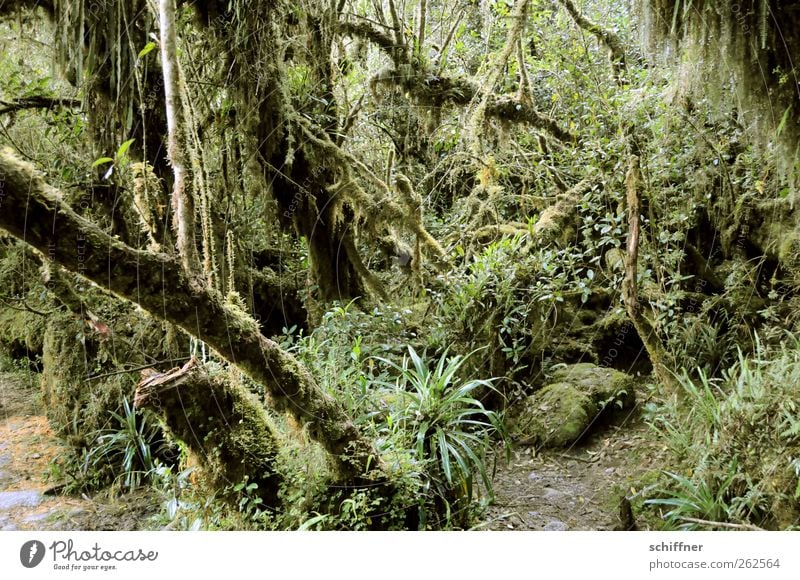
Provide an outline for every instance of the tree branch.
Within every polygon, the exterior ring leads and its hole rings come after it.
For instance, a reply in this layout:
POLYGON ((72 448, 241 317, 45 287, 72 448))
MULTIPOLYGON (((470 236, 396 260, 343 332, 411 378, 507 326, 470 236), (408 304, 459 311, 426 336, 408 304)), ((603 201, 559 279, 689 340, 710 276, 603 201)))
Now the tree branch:
MULTIPOLYGON (((341 23, 338 30, 343 34, 362 37, 374 43, 386 52, 395 64, 394 70, 385 70, 371 80, 371 84, 390 84, 401 87, 423 105, 433 107, 439 107, 449 104, 460 106, 465 106, 471 103, 478 93, 478 87, 467 79, 442 76, 427 70, 415 70, 405 59, 405 52, 399 51, 397 43, 389 36, 377 30, 367 23, 341 23)), ((530 125, 547 132, 560 141, 567 142, 577 140, 576 135, 562 128, 552 119, 541 113, 528 103, 508 95, 488 97, 484 116, 530 125)))
POLYGON ((338 30, 342 35, 367 39, 379 47, 388 54, 397 67, 401 64, 405 48, 403 45, 397 43, 396 39, 388 34, 378 30, 366 22, 355 23, 351 22, 341 22, 338 26, 338 30))
POLYGON ((623 84, 624 81, 623 76, 627 69, 626 59, 626 55, 623 43, 618 35, 585 17, 572 0, 558 0, 564 7, 578 26, 596 37, 600 43, 604 45, 609 51, 609 56, 614 74, 615 81, 619 84, 623 84))
POLYGON ((299 420, 310 425, 309 433, 335 458, 340 478, 352 480, 365 473, 370 465, 375 465, 375 452, 370 441, 364 438, 340 404, 317 386, 311 375, 297 360, 259 332, 257 324, 242 312, 224 303, 216 293, 199 285, 187 275, 176 257, 131 248, 76 213, 64 203, 62 193, 46 183, 40 173, 6 148, 0 152, 0 227, 67 269, 92 281, 121 297, 139 305, 157 318, 171 322, 210 345, 223 357, 266 388, 275 407, 287 410, 299 420))
POLYGON ((82 105, 82 101, 78 99, 55 97, 51 97, 43 95, 36 95, 13 100, 15 101, 0 101, 0 114, 6 114, 29 109, 41 109, 70 108, 78 108, 82 105))

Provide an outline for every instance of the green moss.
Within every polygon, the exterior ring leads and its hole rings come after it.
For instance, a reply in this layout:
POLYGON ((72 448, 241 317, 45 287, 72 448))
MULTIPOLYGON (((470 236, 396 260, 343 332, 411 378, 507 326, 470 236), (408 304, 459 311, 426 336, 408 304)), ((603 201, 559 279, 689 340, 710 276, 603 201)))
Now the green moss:
POLYGON ((798 258, 800 255, 800 232, 793 230, 787 232, 783 232, 783 235, 779 238, 778 259, 781 263, 797 270, 798 262, 798 258))
POLYGON ((542 392, 540 409, 549 416, 549 420, 543 422, 544 429, 538 434, 539 441, 547 445, 556 447, 565 445, 580 438, 590 418, 588 410, 591 404, 589 397, 569 384, 565 383, 554 383, 546 387, 542 392))
POLYGON ((225 373, 211 375, 197 368, 186 381, 176 386, 168 384, 143 399, 145 405, 162 418, 173 435, 191 449, 201 466, 203 478, 210 489, 223 490, 246 480, 258 485, 258 495, 266 502, 272 505, 276 504, 280 480, 276 466, 276 460, 281 443, 281 438, 271 418, 257 398, 225 373))
POLYGON ((88 376, 111 368, 111 359, 106 347, 85 334, 83 321, 65 313, 51 317, 46 329, 43 346, 42 379, 43 397, 48 418, 55 431, 80 446, 91 433, 107 426, 110 411, 119 411, 123 398, 132 396, 134 381, 126 375, 116 375, 103 380, 87 381, 88 376))
POLYGON ((560 447, 577 441, 592 428, 596 418, 612 404, 625 408, 631 406, 634 400, 635 379, 624 373, 587 363, 580 363, 562 368, 554 373, 552 382, 524 401, 520 410, 512 414, 509 423, 509 432, 518 440, 531 444, 550 447, 560 447))
POLYGON ((31 312, 9 309, 0 309, 0 346, 14 358, 27 357, 33 357, 42 354, 46 317, 31 312))

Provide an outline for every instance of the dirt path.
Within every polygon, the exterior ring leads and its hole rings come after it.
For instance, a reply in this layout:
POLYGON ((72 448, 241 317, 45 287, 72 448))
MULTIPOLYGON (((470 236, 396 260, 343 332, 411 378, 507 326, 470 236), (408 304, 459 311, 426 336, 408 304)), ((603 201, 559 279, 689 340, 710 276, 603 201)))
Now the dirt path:
POLYGON ((145 490, 117 497, 104 494, 93 498, 76 496, 50 495, 47 491, 64 482, 50 480, 51 462, 66 451, 51 429, 39 402, 38 376, 33 375, 28 378, 13 374, 0 373, 0 531, 21 530, 136 530, 153 526, 151 517, 160 507, 152 495, 145 490))
POLYGON ((45 493, 53 484, 47 481, 51 460, 64 451, 58 440, 52 432, 38 404, 38 380, 34 375, 29 378, 3 373, 0 377, 0 530, 61 529, 74 529, 73 520, 87 513, 87 502, 81 499, 52 496, 45 493))
POLYGON ((479 529, 500 530, 612 530, 620 526, 620 497, 638 491, 642 476, 661 467, 660 458, 664 451, 648 427, 635 418, 627 424, 613 426, 592 437, 582 445, 566 450, 546 450, 538 454, 530 447, 516 449, 510 462, 499 465, 495 481, 496 502, 490 507, 484 523, 479 529))

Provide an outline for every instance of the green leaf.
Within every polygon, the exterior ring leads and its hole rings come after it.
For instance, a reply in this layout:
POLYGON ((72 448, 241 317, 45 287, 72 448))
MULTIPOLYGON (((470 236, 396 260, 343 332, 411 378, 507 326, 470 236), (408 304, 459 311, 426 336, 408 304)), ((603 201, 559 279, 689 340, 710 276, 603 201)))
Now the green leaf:
POLYGON ((451 465, 449 451, 444 432, 439 429, 436 434, 438 442, 441 465, 443 472, 448 483, 452 485, 453 482, 451 465))
POLYGON ((305 521, 298 529, 298 531, 304 531, 310 529, 317 524, 321 523, 328 518, 328 514, 319 514, 305 521))
POLYGON ((134 139, 129 139, 123 143, 119 148, 115 156, 116 159, 121 159, 127 152, 132 143, 136 140, 134 139))
POLYGON ((792 108, 791 104, 785 111, 782 117, 782 119, 776 131, 776 136, 780 138, 780 136, 784 130, 788 120, 792 108))
POLYGON ((94 168, 102 164, 109 163, 113 163, 115 159, 108 157, 102 157, 94 161, 91 167, 94 168))
POLYGON ((140 59, 147 55, 149 53, 156 47, 156 43, 154 42, 148 42, 138 54, 138 58, 140 59))

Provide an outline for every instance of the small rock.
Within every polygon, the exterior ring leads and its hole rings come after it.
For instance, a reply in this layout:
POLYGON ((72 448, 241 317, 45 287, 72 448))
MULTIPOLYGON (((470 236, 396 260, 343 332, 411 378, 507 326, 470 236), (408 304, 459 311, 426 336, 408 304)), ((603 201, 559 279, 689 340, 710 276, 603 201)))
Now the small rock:
POLYGON ((22 491, 0 492, 0 510, 7 510, 18 507, 36 507, 42 500, 42 495, 37 491, 34 490, 30 491, 22 491))
POLYGON ((36 453, 29 455, 29 458, 32 459, 38 459, 42 457, 42 455, 38 453, 36 453))
POLYGON ((540 516, 540 512, 536 511, 531 511, 527 512, 529 516, 534 517, 538 517, 540 516))
POLYGON ((549 488, 545 488, 543 496, 542 496, 544 500, 550 502, 558 500, 564 495, 562 492, 549 488))
POLYGON ((536 472, 532 472, 528 475, 528 479, 531 481, 536 481, 542 479, 542 476, 536 473, 536 472))
POLYGON ((616 470, 614 467, 610 467, 604 470, 605 475, 609 476, 614 474, 616 470))
POLYGON ((568 530, 568 526, 564 522, 557 520, 552 520, 545 525, 544 530, 547 531, 564 531, 568 530))
POLYGON ((17 531, 18 529, 17 525, 12 524, 8 524, 0 528, 0 531, 17 531))

